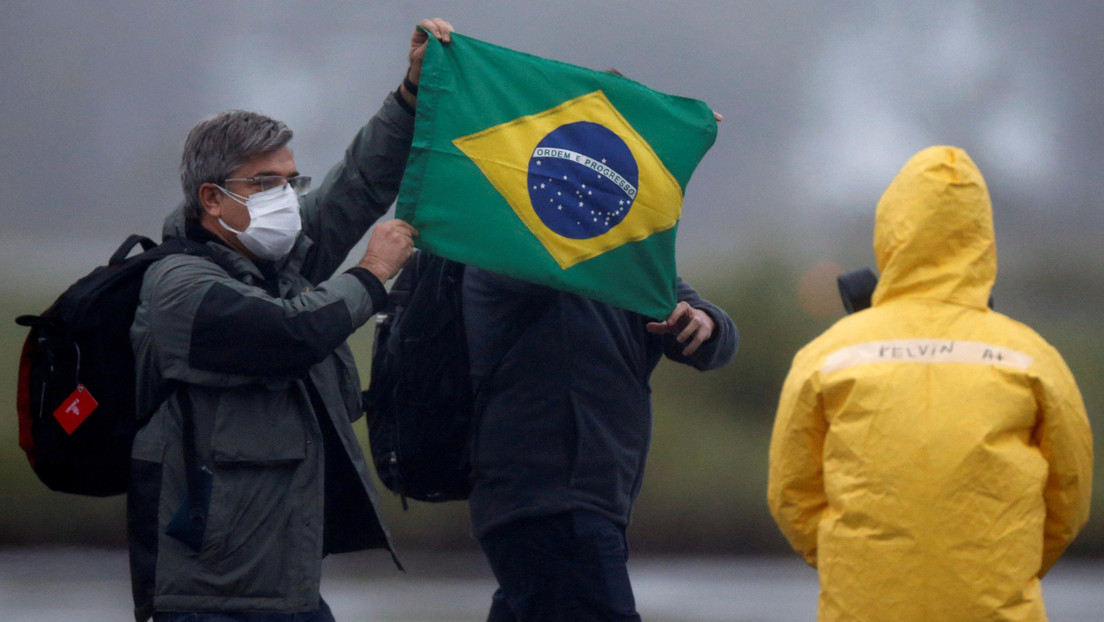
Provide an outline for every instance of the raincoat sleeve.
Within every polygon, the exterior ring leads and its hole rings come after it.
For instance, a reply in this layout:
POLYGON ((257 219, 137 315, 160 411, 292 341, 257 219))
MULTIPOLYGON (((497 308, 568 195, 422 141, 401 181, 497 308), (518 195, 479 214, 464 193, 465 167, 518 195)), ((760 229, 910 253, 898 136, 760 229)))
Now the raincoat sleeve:
POLYGON ((1044 495, 1047 511, 1044 529, 1044 550, 1039 576, 1043 576, 1054 564, 1087 521, 1090 510, 1093 451, 1091 431, 1083 401, 1071 372, 1055 352, 1055 372, 1051 378, 1039 378, 1035 388, 1040 414, 1036 432, 1038 445, 1049 467, 1044 495))
POLYGON ((818 525, 827 506, 823 474, 823 448, 827 427, 816 378, 799 353, 784 383, 770 443, 768 495, 768 503, 772 515, 792 547, 813 567, 817 567, 817 541, 818 525))

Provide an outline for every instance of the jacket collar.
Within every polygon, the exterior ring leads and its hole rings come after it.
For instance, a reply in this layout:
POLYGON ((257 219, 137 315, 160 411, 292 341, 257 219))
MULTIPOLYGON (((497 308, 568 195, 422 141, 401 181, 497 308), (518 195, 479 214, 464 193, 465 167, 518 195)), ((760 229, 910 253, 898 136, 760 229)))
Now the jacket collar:
POLYGON ((281 259, 273 262, 261 261, 254 262, 227 245, 219 238, 198 224, 185 218, 183 203, 174 209, 165 219, 162 230, 162 239, 181 238, 205 243, 226 258, 228 264, 232 266, 234 272, 231 276, 243 280, 252 280, 261 283, 271 280, 277 275, 287 272, 299 272, 304 264, 308 251, 313 245, 313 241, 304 234, 300 235, 289 254, 281 259))

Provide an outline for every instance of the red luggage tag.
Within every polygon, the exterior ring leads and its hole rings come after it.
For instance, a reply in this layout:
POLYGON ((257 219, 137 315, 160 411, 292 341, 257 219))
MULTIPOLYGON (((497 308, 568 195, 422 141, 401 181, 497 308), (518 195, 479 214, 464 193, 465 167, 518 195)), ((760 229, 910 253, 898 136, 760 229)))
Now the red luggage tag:
POLYGON ((81 383, 73 392, 53 413, 55 417, 68 434, 72 434, 76 428, 82 424, 98 405, 98 403, 81 383))

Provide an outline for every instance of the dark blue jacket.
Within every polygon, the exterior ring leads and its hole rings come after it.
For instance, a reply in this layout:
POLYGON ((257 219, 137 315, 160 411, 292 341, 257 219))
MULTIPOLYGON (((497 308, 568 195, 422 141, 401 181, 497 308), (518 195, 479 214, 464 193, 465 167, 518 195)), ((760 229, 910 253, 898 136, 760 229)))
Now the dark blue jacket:
POLYGON ((632 505, 639 492, 651 437, 652 421, 650 375, 662 356, 706 371, 729 363, 737 349, 737 329, 726 312, 706 301, 690 286, 679 279, 678 299, 707 312, 716 324, 713 337, 688 359, 673 336, 659 336, 646 332, 647 317, 590 299, 469 267, 464 274, 463 301, 473 380, 481 394, 474 448, 474 488, 469 501, 476 536, 515 519, 580 509, 597 512, 623 525, 628 523, 632 505))

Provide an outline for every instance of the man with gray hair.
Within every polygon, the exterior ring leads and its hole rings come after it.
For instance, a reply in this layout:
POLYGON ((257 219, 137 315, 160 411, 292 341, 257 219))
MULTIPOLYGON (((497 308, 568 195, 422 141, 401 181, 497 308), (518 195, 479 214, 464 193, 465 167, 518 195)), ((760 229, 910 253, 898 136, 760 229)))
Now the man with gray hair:
POLYGON ((352 247, 387 210, 397 194, 412 139, 418 80, 429 35, 448 43, 452 26, 442 19, 424 20, 411 38, 410 65, 401 85, 353 140, 344 157, 309 194, 310 178, 298 172, 289 143, 293 134, 284 123, 253 112, 230 111, 198 124, 187 136, 180 170, 185 200, 166 220, 163 236, 205 243, 213 256, 180 253, 156 262, 146 273, 131 334, 136 363, 138 412, 153 414, 135 438, 128 501, 128 529, 136 620, 162 622, 305 622, 334 620, 320 593, 321 560, 326 554, 392 546, 378 514, 368 468, 351 423, 361 416, 359 378, 346 338, 386 304, 384 282, 395 275, 413 251, 414 228, 398 219, 377 224, 357 266, 334 275, 352 247))

